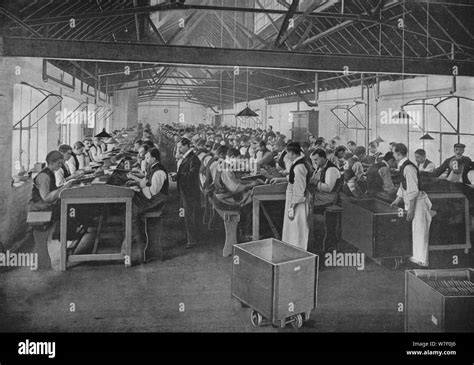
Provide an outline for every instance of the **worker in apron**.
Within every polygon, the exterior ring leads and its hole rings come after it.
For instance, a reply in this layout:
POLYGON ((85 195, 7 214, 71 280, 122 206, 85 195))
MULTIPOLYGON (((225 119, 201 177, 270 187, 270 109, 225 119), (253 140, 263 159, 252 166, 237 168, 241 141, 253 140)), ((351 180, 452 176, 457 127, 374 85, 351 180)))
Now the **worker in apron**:
POLYGON ((282 241, 303 249, 307 249, 309 233, 309 224, 308 220, 310 205, 310 195, 308 189, 311 169, 305 159, 305 156, 301 149, 300 143, 295 142, 287 144, 287 156, 292 163, 288 176, 284 178, 275 178, 271 180, 272 184, 289 181, 286 192, 285 214, 284 218, 282 236, 282 241))
POLYGON ((408 148, 402 143, 394 145, 394 155, 399 167, 401 178, 401 183, 397 193, 397 198, 392 202, 391 206, 395 208, 403 199, 405 208, 407 212, 407 220, 412 222, 413 255, 409 260, 414 263, 421 266, 428 266, 428 255, 429 233, 432 216, 430 211, 432 204, 426 193, 421 190, 421 185, 420 176, 417 167, 407 158, 408 148))

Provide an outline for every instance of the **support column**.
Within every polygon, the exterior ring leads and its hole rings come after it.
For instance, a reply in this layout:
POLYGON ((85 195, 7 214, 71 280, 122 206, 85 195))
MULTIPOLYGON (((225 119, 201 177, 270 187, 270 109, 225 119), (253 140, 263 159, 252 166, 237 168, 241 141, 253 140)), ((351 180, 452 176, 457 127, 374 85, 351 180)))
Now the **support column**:
POLYGON ((0 155, 0 171, 3 171, 0 175, 0 216, 4 218, 0 220, 0 241, 8 248, 9 244, 10 220, 5 218, 9 216, 10 197, 12 194, 12 143, 13 135, 12 131, 13 115, 15 63, 10 59, 0 57, 0 80, 3 80, 0 84, 0 149, 2 152, 0 155))

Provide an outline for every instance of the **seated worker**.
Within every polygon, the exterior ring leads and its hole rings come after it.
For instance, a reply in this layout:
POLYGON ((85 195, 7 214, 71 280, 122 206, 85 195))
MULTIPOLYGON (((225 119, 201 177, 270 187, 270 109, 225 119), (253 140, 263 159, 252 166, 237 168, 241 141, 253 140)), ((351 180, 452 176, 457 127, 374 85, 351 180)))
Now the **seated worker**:
POLYGON ((99 138, 99 142, 101 149, 104 154, 109 150, 107 144, 105 142, 105 138, 99 138))
POLYGON ((222 164, 220 161, 226 160, 229 149, 230 148, 224 145, 219 145, 214 154, 214 156, 208 160, 207 165, 205 169, 205 177, 204 192, 207 194, 213 193, 215 188, 214 183, 218 170, 222 164))
POLYGON ((70 159, 66 160, 66 165, 69 169, 70 173, 73 174, 77 171, 86 169, 89 165, 89 159, 84 152, 85 145, 79 141, 74 144, 70 159))
POLYGON ((265 140, 268 140, 270 138, 275 138, 276 136, 276 135, 273 131, 273 127, 270 125, 269 125, 265 134, 265 140))
POLYGON ((138 153, 140 147, 143 143, 143 140, 139 139, 135 141, 133 147, 133 151, 138 153))
POLYGON ((331 205, 335 203, 337 198, 337 191, 342 183, 341 174, 337 166, 328 160, 325 150, 319 148, 312 152, 310 157, 315 171, 310 179, 309 183, 311 187, 314 187, 313 196, 313 203, 314 209, 320 212, 323 207, 331 205))
POLYGON ((348 160, 347 169, 344 173, 344 179, 345 183, 344 188, 344 192, 357 198, 361 198, 364 193, 364 186, 365 182, 364 171, 363 166, 361 160, 365 155, 366 151, 364 146, 358 146, 354 151, 354 156, 348 160))
POLYGON ((386 153, 381 162, 371 165, 367 171, 367 193, 374 198, 380 198, 386 201, 392 202, 395 197, 397 190, 391 178, 391 168, 398 166, 392 152, 386 153))
POLYGON ((257 161, 257 169, 258 169, 266 167, 275 167, 275 162, 272 151, 268 149, 265 141, 261 141, 259 145, 259 150, 256 157, 257 161))
POLYGON ((435 164, 426 158, 426 153, 424 149, 419 149, 415 151, 415 158, 417 167, 420 172, 433 172, 435 169, 435 164))
POLYGON ((315 143, 313 147, 315 149, 320 148, 324 149, 325 145, 326 145, 325 138, 323 137, 318 137, 315 142, 315 143))
POLYGON ((158 148, 156 144, 153 142, 149 140, 144 140, 142 144, 143 145, 149 146, 148 147, 148 149, 154 148, 158 148))
POLYGON ((138 153, 136 157, 136 162, 133 169, 136 172, 142 173, 144 177, 146 173, 147 166, 146 157, 147 154, 150 149, 148 145, 147 144, 143 144, 138 148, 138 153))
POLYGON ((311 146, 309 141, 305 141, 301 143, 302 150, 304 154, 306 159, 309 160, 310 158, 311 153, 315 150, 310 148, 312 147, 311 146))
MULTIPOLYGON (((260 180, 254 180, 250 182, 243 182, 238 179, 232 166, 235 166, 235 157, 229 157, 223 158, 223 152, 227 147, 223 146, 218 151, 219 160, 215 164, 216 166, 213 180, 214 184, 214 203, 218 209, 227 210, 240 210, 241 214, 238 231, 241 239, 246 240, 251 233, 251 228, 252 216, 251 212, 252 208, 252 196, 251 192, 254 187, 265 183, 260 180)), ((228 252, 225 256, 232 254, 232 252, 228 252)))
POLYGON ((67 182, 73 179, 80 177, 84 175, 84 171, 78 170, 73 172, 72 173, 68 166, 71 164, 66 163, 70 160, 73 159, 72 154, 72 147, 68 145, 64 144, 59 147, 59 151, 63 156, 63 161, 59 169, 56 170, 54 174, 55 174, 56 184, 59 187, 63 186, 67 182))
POLYGON ((81 149, 80 146, 81 146, 77 141, 74 147, 76 151, 73 151, 76 155, 78 159, 79 163, 79 169, 86 169, 84 170, 90 169, 90 157, 88 151, 86 151, 86 146, 82 143, 83 147, 81 149))
POLYGON ((203 139, 198 139, 195 144, 194 151, 194 152, 202 163, 202 161, 204 157, 209 151, 209 150, 206 146, 206 141, 203 139))
POLYGON ((29 211, 53 211, 53 220, 59 219, 59 215, 60 207, 58 203, 59 201, 59 196, 60 192, 72 186, 72 181, 69 181, 59 187, 56 182, 55 172, 59 170, 63 165, 64 157, 62 153, 58 151, 50 151, 46 157, 46 162, 47 166, 34 178, 33 182, 32 197, 29 204, 29 211))
MULTIPOLYGON (((199 174, 200 178, 200 185, 201 191, 207 194, 209 191, 205 192, 206 182, 209 178, 211 184, 212 177, 209 170, 211 164, 218 160, 218 158, 214 156, 215 152, 213 142, 207 141, 205 145, 208 152, 202 157, 201 161, 201 165, 199 174)), ((220 147, 216 147, 217 150, 220 147)))
POLYGON ((92 145, 92 138, 88 137, 87 137, 82 141, 84 145, 84 154, 87 155, 88 161, 90 163, 92 161, 90 155, 90 149, 92 145))
POLYGON ((240 154, 245 158, 249 159, 250 157, 250 151, 249 153, 250 147, 250 140, 248 136, 243 136, 241 142, 240 150, 240 154))
POLYGON ((344 158, 345 160, 349 160, 354 154, 354 152, 357 146, 355 142, 353 141, 348 141, 347 144, 348 151, 345 153, 344 158))
POLYGON ((390 142, 389 144, 390 148, 389 146, 389 152, 393 152, 392 153, 394 152, 395 145, 398 143, 394 142, 390 142))
POLYGON ((380 162, 382 160, 383 154, 379 151, 378 150, 378 143, 375 141, 373 141, 369 143, 369 151, 368 155, 363 158, 362 163, 364 167, 368 167, 373 164, 380 162))
POLYGON ((346 154, 346 147, 342 146, 338 146, 335 151, 334 154, 334 161, 330 161, 332 162, 337 166, 342 175, 343 174, 347 163, 347 161, 344 157, 346 154))
MULTIPOLYGON (((45 269, 51 269, 53 261, 59 264, 59 254, 57 249, 53 252, 48 250, 48 240, 52 239, 55 240, 59 239, 60 231, 60 225, 57 223, 55 229, 53 225, 60 220, 60 204, 59 196, 62 191, 72 186, 72 181, 66 182, 61 188, 56 185, 55 173, 63 164, 63 154, 58 151, 50 151, 46 157, 46 166, 34 179, 31 199, 28 205, 28 212, 51 212, 51 221, 41 226, 34 229, 35 251, 38 257, 38 268, 45 269)), ((69 222, 67 229, 67 237, 69 239, 77 227, 69 222)))
MULTIPOLYGON (((139 187, 132 201, 132 245, 137 244, 142 245, 144 241, 141 236, 141 223, 139 218, 141 214, 163 206, 168 197, 168 191, 169 185, 168 174, 166 170, 160 162, 160 153, 158 149, 152 147, 146 154, 146 162, 148 166, 145 177, 140 179, 131 173, 127 175, 128 178, 138 183, 139 187)), ((124 246, 122 246, 122 253, 124 253, 124 246)), ((142 261, 142 256, 138 258, 142 261)))
POLYGON ((100 137, 94 137, 92 140, 92 145, 89 150, 89 154, 90 156, 91 162, 101 162, 105 156, 105 151, 102 145, 102 143, 100 137))
POLYGON ((462 178, 464 171, 464 169, 470 167, 471 159, 468 157, 463 155, 465 150, 465 145, 461 143, 455 143, 454 146, 454 156, 447 158, 441 165, 441 166, 434 170, 432 174, 433 176, 438 177, 447 172, 447 180, 453 182, 462 182, 462 178))

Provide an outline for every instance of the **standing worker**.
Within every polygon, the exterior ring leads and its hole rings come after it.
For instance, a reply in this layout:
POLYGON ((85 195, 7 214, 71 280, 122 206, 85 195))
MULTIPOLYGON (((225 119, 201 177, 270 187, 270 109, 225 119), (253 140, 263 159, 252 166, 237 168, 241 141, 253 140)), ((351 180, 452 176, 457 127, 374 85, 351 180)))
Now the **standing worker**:
POLYGON ((428 266, 428 255, 429 233, 432 218, 430 211, 432 204, 426 193, 421 190, 421 185, 420 176, 416 165, 407 159, 408 149, 404 144, 399 143, 394 146, 394 156, 399 168, 401 177, 401 184, 398 190, 396 199, 392 202, 391 206, 396 207, 403 199, 407 216, 407 220, 412 222, 413 256, 408 260, 421 266, 428 266))
POLYGON ((201 200, 199 173, 201 164, 200 160, 194 153, 191 147, 191 143, 189 139, 183 137, 177 145, 178 151, 182 157, 178 162, 176 178, 178 190, 181 206, 184 210, 184 216, 187 238, 187 242, 185 248, 192 248, 197 242, 198 229, 197 220, 197 214, 201 203, 200 198, 201 200))
POLYGON ((287 157, 292 163, 289 171, 289 175, 285 178, 275 178, 271 180, 272 184, 289 181, 286 192, 285 214, 284 217, 282 237, 282 241, 306 250, 308 243, 309 229, 308 218, 310 206, 310 195, 308 189, 311 168, 307 165, 304 154, 302 152, 300 144, 296 142, 292 142, 287 145, 287 157))

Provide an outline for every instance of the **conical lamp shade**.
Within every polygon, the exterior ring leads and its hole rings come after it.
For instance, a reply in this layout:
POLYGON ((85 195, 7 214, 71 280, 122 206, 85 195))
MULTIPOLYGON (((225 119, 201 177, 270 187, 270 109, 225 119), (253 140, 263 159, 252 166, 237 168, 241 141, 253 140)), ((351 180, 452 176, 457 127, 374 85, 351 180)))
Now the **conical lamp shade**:
POLYGON ((420 140, 434 140, 434 138, 428 133, 424 134, 421 138, 420 136, 420 140))
POLYGON ((247 106, 243 110, 236 114, 237 117, 254 117, 258 116, 258 114, 252 110, 247 106))
POLYGON ((111 138, 112 136, 105 131, 105 127, 102 131, 103 132, 101 132, 94 137, 105 138, 111 138))
POLYGON ((375 140, 375 142, 377 142, 379 144, 383 142, 385 142, 385 141, 382 137, 378 136, 375 140))

